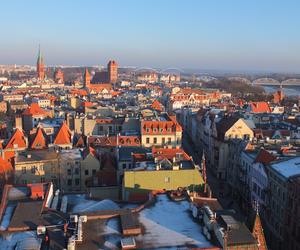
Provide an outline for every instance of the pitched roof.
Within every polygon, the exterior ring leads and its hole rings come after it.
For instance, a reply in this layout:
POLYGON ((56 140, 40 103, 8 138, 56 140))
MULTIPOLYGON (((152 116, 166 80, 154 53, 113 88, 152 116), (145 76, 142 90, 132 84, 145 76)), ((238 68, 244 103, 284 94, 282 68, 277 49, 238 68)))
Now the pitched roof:
POLYGON ((98 137, 89 137, 88 139, 88 143, 89 145, 98 146, 115 147, 119 145, 122 146, 140 146, 141 144, 141 142, 139 136, 100 136, 98 137))
POLYGON ((225 133, 241 118, 235 115, 231 115, 233 116, 226 116, 221 119, 216 125, 217 132, 219 140, 220 139, 224 139, 225 133))
POLYGON ((74 140, 74 146, 77 147, 85 147, 85 139, 84 135, 80 135, 79 137, 75 138, 77 140, 74 140))
POLYGON ((259 214, 257 212, 255 219, 254 225, 252 231, 253 236, 255 237, 258 242, 260 250, 267 250, 267 246, 266 242, 265 237, 262 226, 259 214))
POLYGON ((173 160, 174 157, 179 157, 180 155, 180 160, 191 160, 191 158, 183 149, 179 148, 157 148, 153 147, 152 149, 152 153, 153 157, 158 159, 159 160, 165 159, 172 160, 173 160))
POLYGON ((33 115, 31 116, 38 115, 45 115, 46 117, 47 113, 44 109, 40 108, 38 104, 36 103, 32 103, 28 108, 24 110, 22 114, 25 115, 33 115))
POLYGON ((1 157, 0 158, 0 174, 7 173, 7 172, 11 172, 13 171, 13 167, 12 167, 11 163, 5 160, 1 157))
POLYGON ((43 129, 44 128, 39 127, 34 135, 30 144, 30 148, 33 149, 42 149, 47 148, 47 142, 48 144, 47 137, 47 136, 43 129))
POLYGON ((142 134, 172 134, 175 132, 182 132, 182 128, 176 119, 176 116, 168 116, 169 120, 156 120, 152 121, 148 120, 143 120, 141 123, 141 130, 142 134))
POLYGON ((163 106, 158 100, 154 100, 152 104, 151 103, 151 108, 158 111, 163 111, 163 106))
POLYGON ((66 122, 63 122, 55 138, 54 143, 55 144, 59 145, 64 144, 70 144, 71 142, 71 135, 72 135, 70 130, 67 125, 66 122))
POLYGON ((256 157, 255 162, 258 163, 264 163, 262 164, 266 165, 268 164, 276 159, 276 156, 273 155, 266 150, 265 149, 261 149, 256 157))
POLYGON ((14 149, 14 145, 17 145, 18 148, 26 148, 27 146, 26 139, 24 134, 21 130, 17 128, 12 136, 9 140, 5 147, 3 148, 8 149, 14 149))
POLYGON ((252 112, 257 113, 270 113, 271 111, 271 109, 268 103, 266 102, 250 102, 249 104, 252 112))

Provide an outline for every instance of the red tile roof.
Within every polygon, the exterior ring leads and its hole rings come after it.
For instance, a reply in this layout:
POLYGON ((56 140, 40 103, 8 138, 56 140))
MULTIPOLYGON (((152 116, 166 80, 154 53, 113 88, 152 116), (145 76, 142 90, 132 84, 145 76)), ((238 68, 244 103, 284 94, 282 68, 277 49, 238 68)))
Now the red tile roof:
POLYGON ((262 164, 266 165, 275 160, 276 158, 277 157, 273 155, 266 150, 265 149, 261 149, 256 157, 255 162, 260 163, 264 163, 262 164))
POLYGON ((249 104, 252 112, 257 113, 270 113, 271 111, 271 109, 268 103, 266 102, 250 102, 249 104))
POLYGON ((26 110, 24 110, 22 114, 25 115, 31 115, 33 116, 38 115, 42 115, 46 116, 49 114, 46 111, 39 107, 40 106, 36 103, 32 103, 26 110))
POLYGON ((66 122, 63 122, 55 138, 54 143, 55 144, 59 145, 66 144, 70 144, 71 142, 71 135, 72 135, 70 130, 67 125, 66 122))
POLYGON ((119 145, 122 146, 140 146, 141 144, 140 137, 138 136, 102 136, 100 137, 89 137, 88 140, 88 144, 91 145, 98 147, 98 146, 109 147, 115 147, 119 145))
POLYGON ((83 107, 92 107, 94 104, 91 102, 82 102, 81 105, 83 107))
POLYGON ((75 147, 85 147, 85 140, 84 135, 80 135, 75 144, 75 147))
POLYGON ((0 158, 0 174, 3 174, 9 172, 13 172, 13 168, 10 162, 9 162, 5 160, 1 157, 0 158))
POLYGON ((14 149, 14 145, 17 145, 18 148, 26 148, 27 146, 26 139, 24 134, 21 130, 17 128, 12 136, 9 140, 5 147, 3 148, 8 149, 14 149))
POLYGON ((169 116, 170 120, 162 121, 151 121, 145 120, 141 122, 141 130, 142 134, 160 134, 164 135, 168 134, 172 134, 175 132, 182 132, 182 128, 176 120, 176 117, 174 116, 169 116))
POLYGON ((48 141, 47 140, 47 136, 43 129, 39 127, 36 132, 31 143, 30 148, 33 149, 42 149, 47 148, 48 141))
POLYGON ((163 111, 163 106, 158 100, 154 100, 152 104, 151 103, 151 108, 158 111, 163 111))
POLYGON ((159 160, 166 159, 170 160, 173 160, 173 158, 178 156, 179 154, 182 161, 183 160, 191 160, 191 158, 183 149, 179 148, 157 148, 153 147, 152 149, 152 153, 153 157, 158 159, 159 160))
POLYGON ((88 94, 88 92, 84 89, 71 89, 70 92, 72 95, 77 96, 77 95, 80 96, 87 96, 88 94))

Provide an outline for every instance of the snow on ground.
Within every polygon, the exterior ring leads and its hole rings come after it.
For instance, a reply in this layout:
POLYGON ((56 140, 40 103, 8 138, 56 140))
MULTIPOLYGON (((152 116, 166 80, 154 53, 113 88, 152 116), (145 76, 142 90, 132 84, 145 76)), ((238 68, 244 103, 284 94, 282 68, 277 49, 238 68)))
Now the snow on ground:
POLYGON ((28 248, 24 248, 29 245, 32 248, 29 248, 33 250, 38 249, 40 249, 41 243, 41 239, 38 239, 35 231, 26 231, 28 232, 13 233, 5 235, 0 237, 0 249, 2 250, 6 250, 25 249, 30 249, 28 248))

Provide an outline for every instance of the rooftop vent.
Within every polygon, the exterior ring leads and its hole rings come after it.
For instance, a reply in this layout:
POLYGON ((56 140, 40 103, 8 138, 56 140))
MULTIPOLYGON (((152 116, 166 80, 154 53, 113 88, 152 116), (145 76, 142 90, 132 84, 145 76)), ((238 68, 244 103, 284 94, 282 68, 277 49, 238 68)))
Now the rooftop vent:
POLYGON ((132 237, 129 237, 121 239, 121 243, 122 249, 131 249, 136 247, 136 243, 134 238, 132 237))

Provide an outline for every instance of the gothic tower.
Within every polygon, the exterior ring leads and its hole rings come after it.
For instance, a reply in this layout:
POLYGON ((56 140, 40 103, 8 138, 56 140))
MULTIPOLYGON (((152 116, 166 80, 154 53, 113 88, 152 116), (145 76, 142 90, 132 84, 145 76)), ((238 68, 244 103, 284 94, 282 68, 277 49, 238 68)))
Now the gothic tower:
POLYGON ((37 76, 39 80, 44 80, 45 78, 45 67, 42 55, 41 56, 40 45, 39 48, 37 62, 37 76))
POLYGON ((83 77, 83 83, 85 88, 89 88, 90 84, 90 80, 91 80, 90 74, 87 68, 86 67, 83 77))
POLYGON ((116 83, 118 78, 118 66, 116 62, 117 61, 112 60, 110 61, 109 62, 107 66, 108 74, 108 82, 111 83, 116 83))

